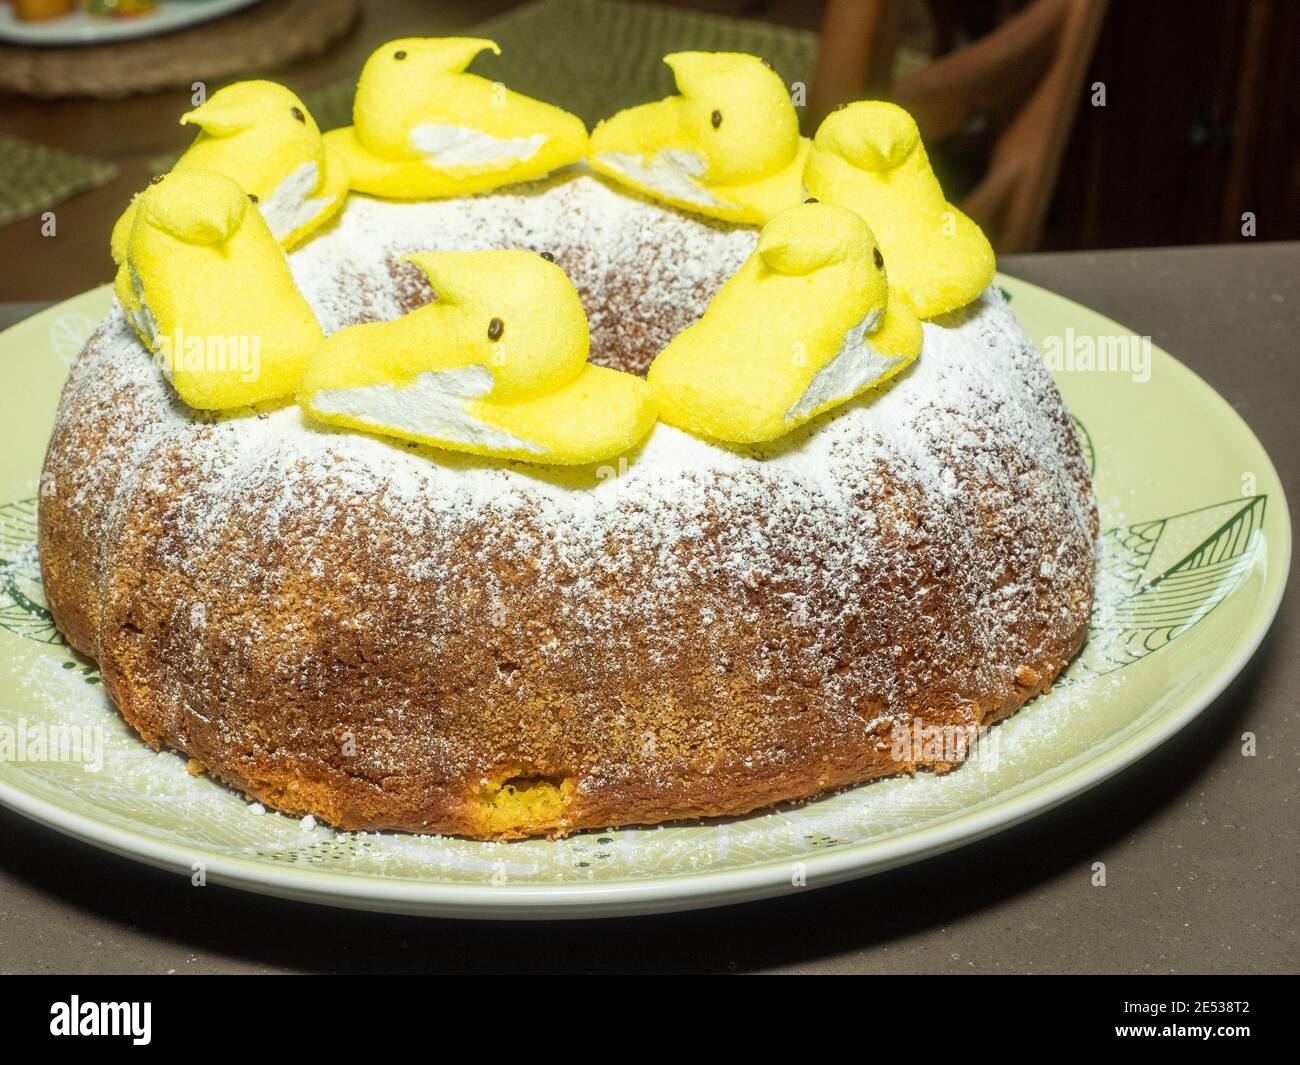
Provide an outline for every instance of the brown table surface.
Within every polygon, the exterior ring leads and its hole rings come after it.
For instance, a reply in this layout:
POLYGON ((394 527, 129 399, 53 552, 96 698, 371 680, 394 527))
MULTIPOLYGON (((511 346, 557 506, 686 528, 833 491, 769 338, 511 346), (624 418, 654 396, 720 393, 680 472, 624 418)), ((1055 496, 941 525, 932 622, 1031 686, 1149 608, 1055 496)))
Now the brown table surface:
MULTIPOLYGON (((1057 810, 957 852, 853 883, 734 908, 614 921, 524 924, 459 922, 358 913, 264 898, 216 886, 194 890, 187 879, 97 851, 0 809, 0 971, 17 972, 582 971, 1023 972, 1243 972, 1300 970, 1300 816, 1300 705, 1291 664, 1300 658, 1300 609, 1290 596, 1255 658, 1218 701, 1178 735, 1122 774, 1057 810), (1238 738, 1248 729, 1258 736, 1259 756, 1242 758, 1238 738), (1107 865, 1107 887, 1090 885, 1095 860, 1107 865)), ((1169 350, 1206 378, 1251 423, 1291 488, 1300 469, 1297 344, 1300 328, 1300 243, 1230 247, 1008 257, 1004 270, 1094 307, 1169 350)), ((10 325, 39 305, 0 305, 0 326, 10 325)))

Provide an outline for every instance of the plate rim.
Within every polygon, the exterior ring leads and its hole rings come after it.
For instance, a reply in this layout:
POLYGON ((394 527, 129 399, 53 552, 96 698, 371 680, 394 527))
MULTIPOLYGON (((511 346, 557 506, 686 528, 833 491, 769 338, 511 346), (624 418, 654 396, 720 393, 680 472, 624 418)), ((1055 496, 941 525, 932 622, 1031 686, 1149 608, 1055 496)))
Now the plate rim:
MULTIPOLYGON (((38 823, 92 846, 168 871, 192 875, 194 861, 201 861, 209 883, 292 900, 361 910, 468 919, 556 919, 603 918, 710 908, 818 888, 886 871, 974 843, 1070 801, 1139 761, 1200 715, 1237 678, 1268 635, 1285 593, 1292 559, 1291 519, 1283 482, 1261 441, 1238 411, 1203 378, 1162 347, 1151 345, 1221 406, 1263 458, 1278 490, 1277 519, 1281 525, 1280 543, 1269 542, 1268 565, 1279 573, 1271 599, 1263 603, 1249 637, 1231 660, 1209 679, 1206 687, 1180 707, 1154 718, 1108 749, 1076 765, 1057 778, 976 809, 957 812, 938 823, 795 858, 771 859, 738 869, 649 877, 625 882, 546 885, 429 882, 274 864, 159 840, 141 832, 95 821, 0 778, 0 803, 38 823), (789 872, 796 864, 804 869, 806 885, 793 889, 789 872)), ((71 309, 69 305, 107 294, 108 284, 56 303, 8 328, 0 336, 39 324, 71 309)), ((1125 328, 1106 315, 1039 285, 999 272, 993 283, 1031 290, 1094 315, 1120 331, 1125 328)))

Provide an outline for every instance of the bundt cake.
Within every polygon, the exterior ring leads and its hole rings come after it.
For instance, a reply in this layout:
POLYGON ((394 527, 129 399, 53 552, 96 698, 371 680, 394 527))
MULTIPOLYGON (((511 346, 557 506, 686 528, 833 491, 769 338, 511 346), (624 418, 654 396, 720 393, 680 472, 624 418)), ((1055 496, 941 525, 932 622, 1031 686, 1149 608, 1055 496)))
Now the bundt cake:
MULTIPOLYGON (((920 725, 968 734, 1007 716, 1049 685, 1084 640, 1091 608, 1096 511, 1083 452, 1052 379, 995 286, 916 325, 920 357, 901 340, 888 382, 856 381, 774 439, 728 439, 725 403, 715 431, 697 431, 666 389, 654 427, 602 461, 522 461, 380 429, 345 428, 294 397, 200 410, 141 338, 157 264, 138 229, 173 210, 138 200, 130 240, 114 238, 125 299, 96 330, 68 375, 46 461, 38 529, 49 607, 70 644, 98 661, 108 694, 147 743, 184 752, 211 773, 271 807, 349 829, 384 828, 498 839, 746 812, 888 775, 954 766, 949 752, 899 747, 898 736, 920 725)), ((808 233, 832 214, 784 228, 704 218, 576 164, 546 179, 502 184, 478 195, 401 201, 352 194, 336 218, 287 255, 288 268, 330 345, 352 328, 360 361, 388 323, 428 314, 456 296, 418 266, 432 254, 520 249, 551 260, 573 283, 589 324, 591 362, 630 380, 637 396, 658 353, 693 334, 690 358, 706 358, 717 332, 693 333, 764 242, 805 274, 808 233)), ((810 272, 743 342, 764 382, 775 372, 760 356, 803 287, 820 298, 810 272)), ((859 348, 872 349, 886 304, 881 280, 876 311, 844 303, 859 348)), ((509 314, 492 317, 487 339, 519 335, 509 314)), ((890 247, 859 243, 887 275, 890 247)), ((888 305, 914 323, 910 301, 891 291, 888 305)), ((835 361, 812 352, 802 380, 835 361)))

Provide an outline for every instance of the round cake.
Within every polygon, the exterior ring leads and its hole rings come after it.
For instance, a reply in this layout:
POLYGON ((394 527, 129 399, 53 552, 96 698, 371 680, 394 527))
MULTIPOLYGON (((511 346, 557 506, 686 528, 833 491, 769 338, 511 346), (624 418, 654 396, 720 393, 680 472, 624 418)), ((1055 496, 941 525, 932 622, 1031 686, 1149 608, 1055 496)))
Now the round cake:
POLYGON ((491 40, 410 37, 378 47, 360 73, 351 126, 322 133, 298 96, 268 81, 227 85, 181 118, 201 129, 189 151, 131 201, 112 232, 116 304, 70 370, 40 485, 39 544, 47 601, 69 643, 98 661, 107 692, 138 733, 276 810, 350 829, 393 829, 500 839, 748 812, 893 774, 954 768, 985 729, 1048 687, 1084 641, 1091 609, 1097 520, 1085 457, 1056 387, 993 282, 994 252, 979 227, 946 200, 910 115, 885 101, 839 107, 806 139, 789 88, 766 62, 743 53, 671 53, 677 95, 624 110, 597 125, 466 71, 491 40))
MULTIPOLYGON (((970 304, 924 323, 923 355, 896 377, 770 444, 724 446, 658 422, 639 449, 607 465, 550 467, 464 455, 318 424, 291 402, 219 414, 193 410, 178 399, 118 307, 100 326, 70 372, 48 452, 40 512, 40 551, 49 606, 72 645, 99 662, 108 694, 148 744, 180 750, 228 783, 274 808, 351 829, 385 828, 499 839, 747 812, 892 774, 953 767, 951 760, 898 746, 897 736, 918 726, 973 731, 1001 720, 1048 686, 1084 640, 1091 608, 1096 512, 1082 449, 1051 377, 995 287, 970 304)), ((335 223, 288 257, 294 278, 328 335, 352 323, 390 320, 432 298, 426 281, 399 257, 411 251, 521 248, 550 254, 572 277, 591 323, 591 361, 641 375, 668 341, 694 322, 755 247, 757 229, 688 215, 577 167, 553 178, 474 196, 402 204, 352 195, 335 223)))

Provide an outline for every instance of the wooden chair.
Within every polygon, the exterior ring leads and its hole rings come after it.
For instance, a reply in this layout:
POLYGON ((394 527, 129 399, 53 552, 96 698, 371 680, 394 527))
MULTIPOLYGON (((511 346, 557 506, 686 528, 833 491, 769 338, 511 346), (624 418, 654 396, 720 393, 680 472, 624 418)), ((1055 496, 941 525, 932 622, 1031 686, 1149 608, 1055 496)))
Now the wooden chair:
POLYGON ((827 0, 818 65, 810 98, 810 117, 816 123, 837 104, 871 96, 893 99, 914 114, 924 139, 935 140, 958 132, 979 116, 989 116, 997 131, 986 175, 960 206, 986 230, 999 253, 1031 251, 1037 244, 1077 108, 1083 103, 1083 82, 1105 14, 1106 0, 1033 0, 993 32, 891 84, 889 75, 901 32, 905 0, 827 0))

